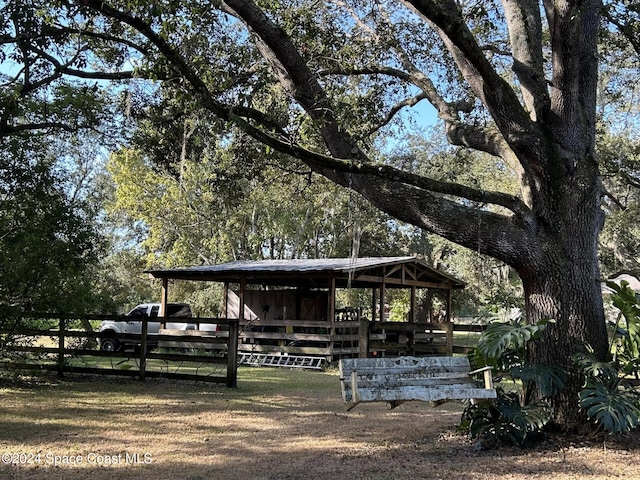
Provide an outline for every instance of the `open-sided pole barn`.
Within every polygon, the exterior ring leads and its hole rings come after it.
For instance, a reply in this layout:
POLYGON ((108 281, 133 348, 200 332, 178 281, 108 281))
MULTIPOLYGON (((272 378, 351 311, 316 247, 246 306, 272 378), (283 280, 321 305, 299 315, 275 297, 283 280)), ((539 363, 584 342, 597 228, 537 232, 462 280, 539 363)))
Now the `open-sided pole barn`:
MULTIPOLYGON (((464 288, 464 282, 429 266, 423 259, 414 256, 390 257, 312 259, 244 261, 180 268, 147 270, 150 275, 162 280, 161 304, 167 304, 170 279, 223 282, 225 294, 223 317, 239 319, 244 336, 243 345, 252 351, 289 353, 320 354, 331 359, 342 356, 366 356, 372 353, 372 348, 362 349, 362 319, 352 314, 358 310, 348 312, 336 310, 336 290, 345 288, 372 289, 371 323, 377 325, 386 324, 384 316, 387 290, 400 288, 410 290, 411 307, 404 323, 414 325, 408 330, 422 334, 420 325, 432 323, 426 312, 419 316, 416 307, 417 289, 433 289, 443 292, 446 305, 444 323, 450 322, 452 290, 464 288)), ((391 341, 380 347, 375 347, 384 354, 391 341)), ((411 334, 411 343, 420 337, 411 334)), ((394 345, 403 342, 398 338, 394 345)))

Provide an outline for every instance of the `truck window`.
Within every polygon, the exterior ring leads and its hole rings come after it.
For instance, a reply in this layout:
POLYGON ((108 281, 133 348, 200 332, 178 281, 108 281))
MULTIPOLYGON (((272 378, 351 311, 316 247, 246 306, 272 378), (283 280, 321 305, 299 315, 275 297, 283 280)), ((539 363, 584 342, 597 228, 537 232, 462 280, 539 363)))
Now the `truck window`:
POLYGON ((146 313, 146 307, 137 307, 128 314, 129 318, 130 317, 142 318, 146 313))
POLYGON ((180 304, 170 304, 166 306, 168 311, 167 310, 166 316, 171 317, 192 317, 191 311, 189 306, 180 304))

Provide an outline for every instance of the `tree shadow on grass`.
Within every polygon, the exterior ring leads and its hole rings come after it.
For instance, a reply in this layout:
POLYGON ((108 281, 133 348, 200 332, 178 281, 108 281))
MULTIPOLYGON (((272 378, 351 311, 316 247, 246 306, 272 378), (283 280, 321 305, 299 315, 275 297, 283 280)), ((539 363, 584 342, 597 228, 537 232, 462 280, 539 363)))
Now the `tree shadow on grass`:
POLYGON ((1 478, 127 479, 301 479, 308 480, 334 478, 367 479, 427 478, 486 479, 576 478, 601 479, 622 476, 640 478, 640 450, 636 435, 619 444, 609 441, 606 451, 601 443, 555 438, 531 451, 510 448, 478 453, 468 439, 452 434, 463 405, 451 403, 433 409, 422 402, 410 402, 390 411, 382 404, 363 404, 346 414, 336 376, 309 372, 266 371, 252 373, 235 389, 173 381, 154 380, 143 383, 128 379, 75 378, 59 382, 0 389, 0 454, 40 454, 40 464, 13 465, 11 461, 0 465, 1 478), (79 465, 64 463, 54 467, 53 458, 76 455, 84 461, 79 465))

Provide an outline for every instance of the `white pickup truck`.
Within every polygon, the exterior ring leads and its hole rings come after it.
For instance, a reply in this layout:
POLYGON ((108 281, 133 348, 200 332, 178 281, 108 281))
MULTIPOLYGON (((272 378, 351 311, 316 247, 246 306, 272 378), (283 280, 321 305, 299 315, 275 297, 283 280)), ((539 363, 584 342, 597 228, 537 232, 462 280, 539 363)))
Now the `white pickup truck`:
MULTIPOLYGON (((119 333, 140 334, 142 330, 142 320, 145 316, 150 319, 157 318, 159 313, 160 307, 159 303, 146 303, 137 306, 118 320, 106 320, 101 323, 98 329, 100 336, 100 349, 104 351, 118 351, 126 345, 131 345, 136 346, 140 343, 133 340, 120 340, 114 335, 119 333)), ((192 317, 191 307, 187 304, 177 303, 169 303, 164 316, 179 319, 187 319, 192 317)), ((192 330, 197 329, 197 325, 186 321, 175 321, 173 322, 167 322, 165 328, 169 329, 184 330, 192 330)), ((148 322, 148 333, 158 333, 160 328, 160 322, 154 321, 148 322)))

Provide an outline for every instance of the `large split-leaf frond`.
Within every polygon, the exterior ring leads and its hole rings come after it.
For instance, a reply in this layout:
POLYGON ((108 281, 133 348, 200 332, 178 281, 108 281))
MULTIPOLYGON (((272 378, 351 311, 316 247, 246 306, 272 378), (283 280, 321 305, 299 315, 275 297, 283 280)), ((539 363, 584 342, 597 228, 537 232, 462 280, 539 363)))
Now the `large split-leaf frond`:
POLYGON ((550 320, 546 320, 533 324, 507 323, 494 323, 490 324, 480 338, 477 348, 478 353, 493 364, 498 359, 508 350, 512 349, 517 350, 523 349, 527 343, 531 340, 539 337, 546 327, 550 320))
POLYGON ((524 383, 534 383, 540 391, 542 397, 548 397, 557 393, 562 390, 568 378, 567 372, 562 368, 555 366, 550 366, 539 364, 528 364, 514 367, 509 370, 510 375, 515 378, 520 380, 524 383))
POLYGON ((530 403, 524 406, 520 404, 517 394, 500 391, 498 401, 484 402, 468 406, 463 415, 463 430, 467 431, 471 438, 478 439, 480 448, 494 447, 500 444, 511 444, 515 446, 524 447, 551 421, 551 411, 548 404, 544 401, 530 403))
POLYGON ((525 435, 531 432, 540 431, 551 419, 550 409, 547 403, 543 402, 537 402, 522 406, 517 403, 503 404, 498 406, 506 421, 514 426, 525 435))
POLYGON ((620 313, 625 320, 626 324, 626 329, 621 329, 623 336, 624 356, 631 359, 637 359, 640 355, 640 295, 629 287, 629 283, 625 281, 621 281, 619 285, 614 282, 610 281, 606 285, 615 292, 611 297, 614 306, 620 310, 620 313))
POLYGON ((614 434, 631 430, 640 426, 640 396, 631 389, 625 388, 623 378, 611 383, 602 382, 597 379, 588 379, 587 384, 580 393, 580 405, 590 418, 601 425, 603 429, 609 433, 614 434))

